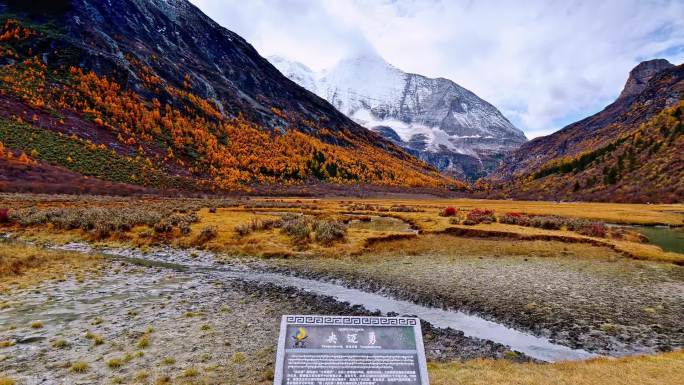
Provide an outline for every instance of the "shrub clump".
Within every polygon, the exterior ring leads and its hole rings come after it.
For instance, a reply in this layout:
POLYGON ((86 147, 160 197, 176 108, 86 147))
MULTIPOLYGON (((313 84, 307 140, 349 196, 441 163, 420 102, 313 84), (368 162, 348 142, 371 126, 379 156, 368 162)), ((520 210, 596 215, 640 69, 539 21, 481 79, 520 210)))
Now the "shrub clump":
POLYGON ((325 220, 315 221, 314 228, 315 238, 317 242, 325 245, 329 245, 335 242, 344 240, 346 237, 347 228, 341 222, 325 220))
POLYGON ((253 218, 249 223, 241 224, 235 227, 235 231, 238 236, 241 237, 248 235, 253 232, 257 231, 268 230, 275 228, 279 228, 283 225, 283 220, 279 218, 277 219, 261 219, 253 218))
POLYGON ((563 217, 553 216, 534 216, 529 219, 529 226, 539 228, 550 230, 558 230, 560 229, 565 225, 563 217))
POLYGON ((518 212, 508 212, 499 218, 500 223, 517 225, 524 226, 529 226, 529 216, 523 214, 518 212))
POLYGON ((144 225, 150 227, 158 234, 166 234, 171 232, 176 226, 183 235, 190 233, 190 224, 197 222, 199 218, 195 212, 190 212, 185 208, 172 208, 168 207, 158 208, 147 207, 145 205, 136 207, 119 207, 115 208, 101 207, 88 207, 48 208, 42 209, 31 207, 14 210, 8 214, 8 221, 14 222, 23 227, 37 226, 50 224, 55 228, 61 230, 72 230, 79 229, 89 232, 98 239, 106 238, 111 234, 117 232, 124 233, 139 225, 144 225))
POLYGON ((586 236, 597 237, 603 238, 607 236, 607 227, 604 223, 600 222, 593 222, 588 225, 582 227, 576 230, 579 233, 586 236))
POLYGON ((309 216, 301 215, 297 216, 293 215, 287 215, 283 217, 281 228, 281 232, 287 235, 297 244, 305 244, 311 241, 311 232, 316 242, 325 245, 329 245, 338 241, 342 241, 346 239, 347 228, 343 222, 323 219, 321 220, 309 216))
POLYGON ((550 230, 558 230, 565 229, 579 233, 586 236, 597 237, 603 238, 607 236, 608 229, 604 222, 597 221, 593 221, 577 218, 570 218, 559 216, 537 215, 530 215, 514 212, 509 212, 498 219, 500 223, 539 228, 550 230))
POLYGON ((310 239, 309 236, 311 232, 311 226, 312 218, 305 216, 297 216, 295 217, 287 217, 283 219, 283 223, 281 229, 282 232, 287 235, 296 243, 308 243, 310 239))
POLYGON ((0 223, 8 223, 9 221, 9 209, 7 208, 0 208, 0 223))
POLYGON ((195 245, 202 245, 214 239, 218 236, 218 228, 212 225, 211 226, 207 226, 202 229, 195 239, 194 242, 195 245))
POLYGON ((378 206, 372 205, 371 204, 353 203, 354 204, 350 204, 347 208, 351 211, 379 211, 378 206))
POLYGON ((442 210, 442 211, 440 214, 440 216, 447 217, 453 217, 457 216, 458 212, 458 209, 454 207, 449 206, 442 210))
POLYGON ((488 224, 496 221, 493 210, 476 208, 467 213, 466 220, 462 223, 465 225, 475 225, 480 223, 484 223, 488 224))
POLYGON ((394 205, 389 208, 389 211, 394 212, 424 212, 424 210, 414 207, 403 205, 394 205))

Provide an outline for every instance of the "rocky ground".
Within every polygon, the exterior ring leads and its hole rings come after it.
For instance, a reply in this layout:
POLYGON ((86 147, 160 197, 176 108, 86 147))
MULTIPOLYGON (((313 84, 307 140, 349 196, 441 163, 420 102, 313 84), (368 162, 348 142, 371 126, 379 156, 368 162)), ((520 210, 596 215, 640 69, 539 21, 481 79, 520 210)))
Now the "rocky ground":
POLYGON ((396 297, 431 306, 465 310, 548 339, 556 343, 601 354, 616 355, 665 351, 684 347, 684 268, 671 264, 629 260, 607 250, 602 258, 586 258, 563 248, 561 243, 557 256, 518 256, 492 255, 487 257, 436 255, 382 255, 320 260, 273 260, 268 262, 273 270, 309 278, 332 281, 367 291, 388 293, 396 297))
MULTIPOLYGON (((45 282, 38 287, 0 294, 0 377, 6 376, 22 384, 166 383, 216 383, 249 384, 272 381, 273 365, 280 318, 282 314, 372 314, 362 308, 294 289, 285 289, 269 284, 227 278, 219 273, 211 255, 205 252, 164 249, 143 254, 137 251, 120 251, 126 259, 111 259, 104 264, 101 277, 80 281, 70 278, 60 281, 45 282)), ((502 344, 466 337, 459 331, 436 329, 425 323, 423 329, 428 360, 445 360, 481 357, 525 360, 525 356, 513 354, 502 344)), ((71 245, 70 249, 88 251, 87 247, 71 245)))

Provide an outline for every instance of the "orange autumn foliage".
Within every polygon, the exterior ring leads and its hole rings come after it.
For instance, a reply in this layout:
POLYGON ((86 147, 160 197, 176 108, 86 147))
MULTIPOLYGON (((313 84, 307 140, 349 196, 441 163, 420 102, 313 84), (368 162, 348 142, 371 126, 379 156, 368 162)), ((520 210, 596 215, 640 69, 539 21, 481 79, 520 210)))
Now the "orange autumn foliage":
MULTIPOLYGON (((463 188, 463 184, 443 177, 435 171, 427 171, 424 164, 410 158, 400 159, 369 143, 343 131, 333 131, 315 122, 305 121, 293 114, 273 108, 272 112, 288 125, 279 129, 265 128, 240 116, 232 118, 224 115, 217 103, 195 95, 189 89, 191 84, 189 76, 184 76, 184 85, 188 90, 178 89, 159 78, 153 70, 133 58, 127 57, 145 87, 160 97, 149 100, 106 77, 74 67, 66 69, 48 69, 37 56, 0 68, 0 92, 8 93, 19 97, 33 107, 48 110, 67 110, 82 114, 98 125, 112 132, 119 142, 131 147, 141 155, 153 157, 155 163, 170 170, 178 166, 185 168, 196 178, 213 188, 228 189, 251 183, 296 183, 315 178, 335 183, 366 183, 397 186, 418 186, 441 187, 448 185, 463 188), (302 123, 317 129, 318 136, 310 135, 293 128, 302 123), (48 78, 67 78, 62 82, 49 82, 48 78), (344 146, 331 144, 344 142, 344 146)), ((34 35, 13 24, 3 29, 2 35, 13 36, 20 33, 28 38, 34 35)))

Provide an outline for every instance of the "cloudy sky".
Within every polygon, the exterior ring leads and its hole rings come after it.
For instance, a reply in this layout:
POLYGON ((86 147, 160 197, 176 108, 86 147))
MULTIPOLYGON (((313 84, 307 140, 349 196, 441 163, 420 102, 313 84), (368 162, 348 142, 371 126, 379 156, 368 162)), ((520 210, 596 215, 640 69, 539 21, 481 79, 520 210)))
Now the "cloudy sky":
POLYGON ((550 133, 570 123, 599 111, 619 94, 630 69, 643 60, 663 57, 675 64, 684 63, 684 0, 591 0, 581 1, 391 0, 190 0, 217 22, 247 39, 264 56, 276 54, 299 61, 316 70, 332 66, 343 57, 373 51, 401 70, 433 77, 446 77, 469 89, 496 106, 531 138, 550 133))

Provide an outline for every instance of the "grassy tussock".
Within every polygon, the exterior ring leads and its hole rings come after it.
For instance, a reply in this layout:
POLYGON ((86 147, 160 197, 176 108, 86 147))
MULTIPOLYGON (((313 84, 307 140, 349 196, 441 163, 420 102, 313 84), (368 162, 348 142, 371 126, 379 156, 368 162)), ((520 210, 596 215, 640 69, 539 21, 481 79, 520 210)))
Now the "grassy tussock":
POLYGON ((254 232, 259 231, 269 230, 274 228, 278 228, 282 227, 283 223, 283 219, 273 219, 269 218, 263 219, 253 218, 250 222, 241 224, 235 227, 235 232, 239 237, 243 237, 248 235, 254 232))
POLYGON ((337 221, 325 219, 319 219, 309 216, 304 215, 300 216, 288 216, 283 219, 281 231, 290 237, 295 244, 304 244, 310 242, 312 233, 313 233, 313 239, 320 244, 329 246, 336 242, 345 240, 347 232, 347 228, 344 223, 337 221))
POLYGON ((211 226, 206 226, 202 228, 202 229, 194 240, 193 243, 194 246, 199 246, 203 245, 212 240, 216 238, 218 234, 218 227, 209 225, 211 226))
POLYGON ((558 385, 656 385, 679 384, 684 376, 684 350, 651 356, 644 356, 615 359, 602 358, 581 362, 564 362, 552 364, 518 364, 503 360, 474 360, 461 363, 429 364, 430 383, 436 385, 486 385, 490 384, 509 385, 539 385, 552 383, 558 385))

